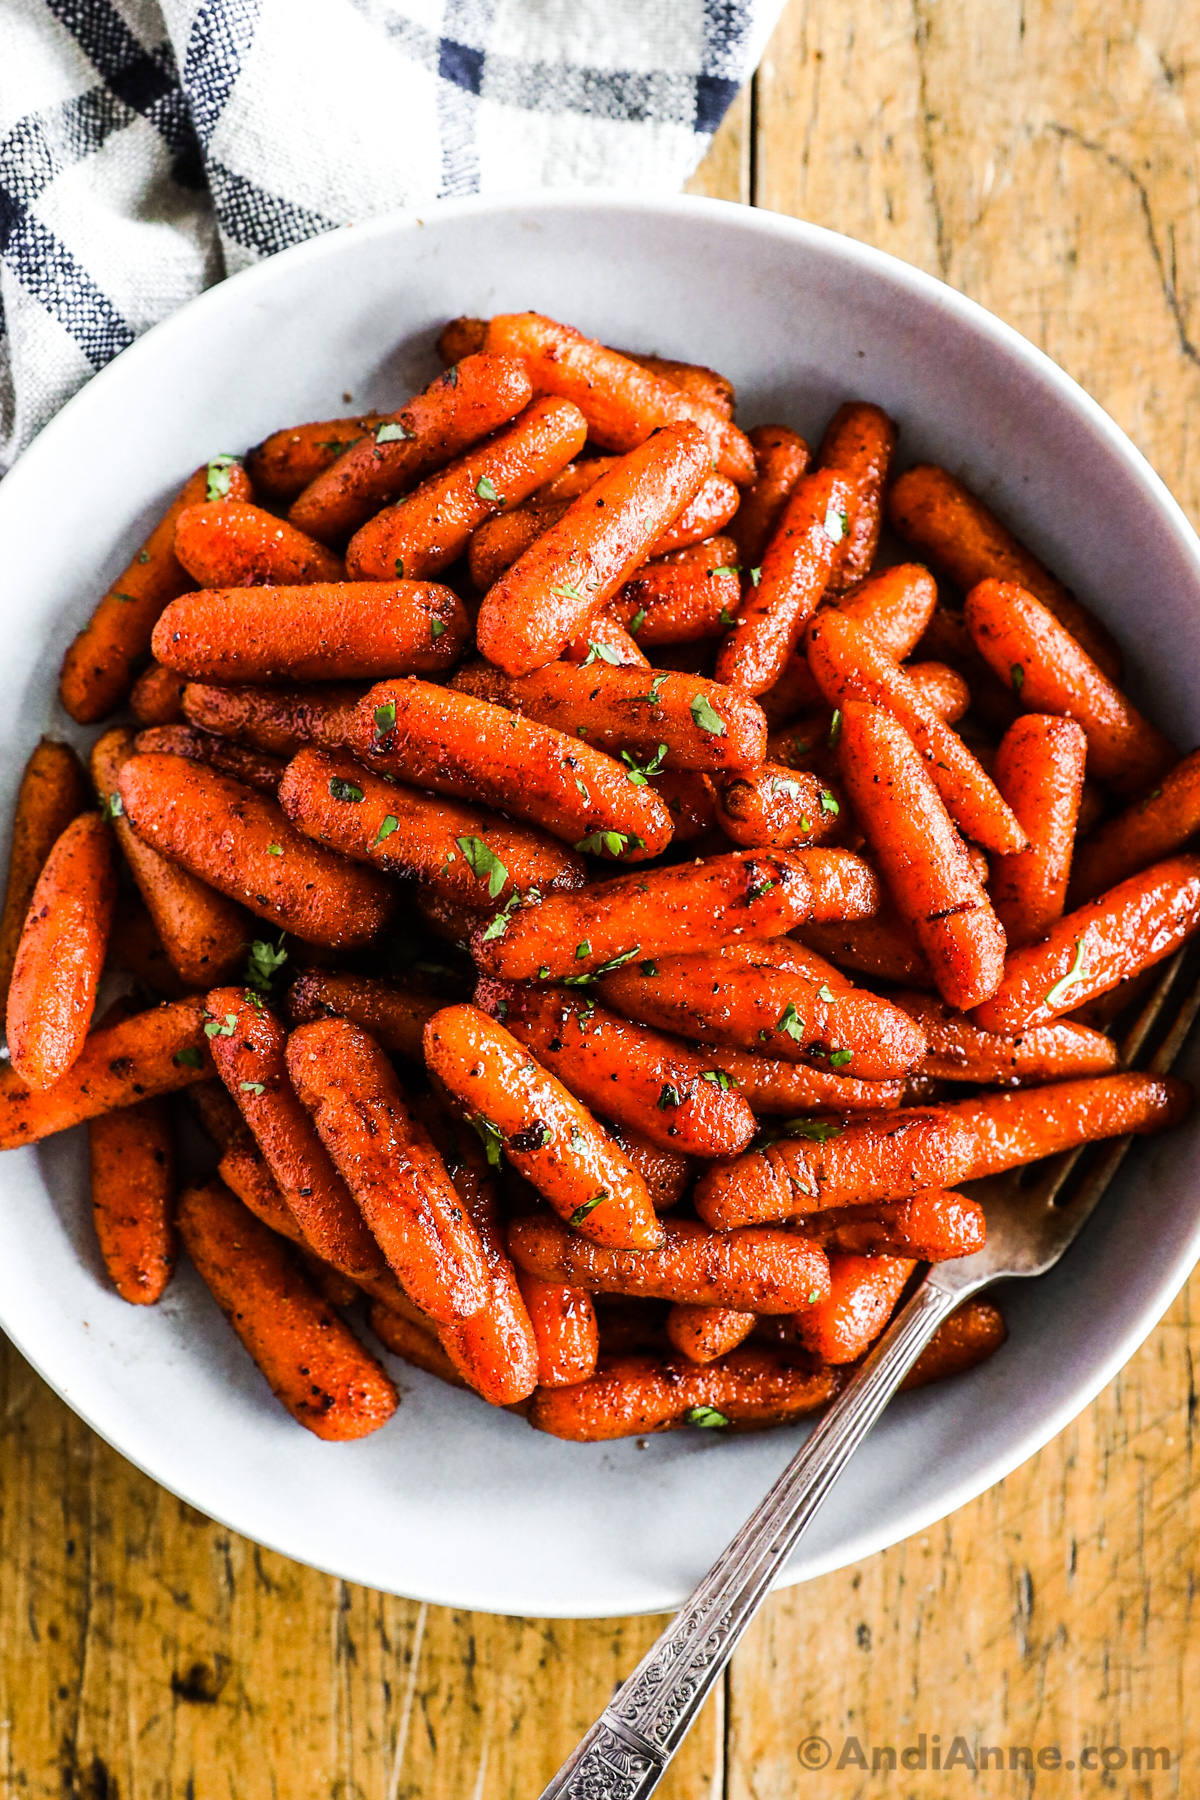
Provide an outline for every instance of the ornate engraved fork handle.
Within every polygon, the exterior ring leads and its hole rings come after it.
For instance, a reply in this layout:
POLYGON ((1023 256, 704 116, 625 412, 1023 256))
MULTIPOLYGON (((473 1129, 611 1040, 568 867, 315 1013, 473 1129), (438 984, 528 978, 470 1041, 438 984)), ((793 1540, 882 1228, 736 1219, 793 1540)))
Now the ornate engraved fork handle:
POLYGON ((820 1507, 828 1491, 934 1333, 964 1297, 961 1287, 935 1270, 919 1288, 744 1525, 545 1790, 540 1800, 640 1800, 652 1793, 787 1558, 820 1507))

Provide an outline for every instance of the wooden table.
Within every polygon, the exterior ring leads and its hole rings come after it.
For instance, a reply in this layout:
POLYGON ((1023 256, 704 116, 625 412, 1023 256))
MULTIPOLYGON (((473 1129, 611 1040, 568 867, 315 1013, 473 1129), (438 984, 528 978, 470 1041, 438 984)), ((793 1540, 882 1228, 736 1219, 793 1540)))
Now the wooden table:
MULTIPOLYGON (((659 1629, 654 1619, 565 1624, 449 1612, 353 1588, 255 1548, 159 1490, 100 1442, 7 1349, 0 1393, 0 1774, 5 1800, 210 1800, 530 1800, 659 1629)), ((1200 17, 1173 0, 792 0, 752 88, 736 104, 692 188, 825 223, 896 253, 978 298, 1048 351, 1100 400, 1143 449, 1194 518, 1200 515, 1200 219, 1195 136, 1200 127, 1200 17)), ((1125 1768, 1036 1776, 1038 1794, 1196 1795, 1200 1630, 1192 1626, 1200 1517, 1194 1465, 1193 1282, 1137 1357, 1080 1420, 1022 1470, 924 1536, 770 1602, 661 1791, 675 1800, 784 1800, 793 1795, 1025 1796, 1034 1790, 1027 1772, 804 1773, 797 1749, 811 1735, 873 1747, 916 1745, 919 1732, 998 1745, 1125 1750, 1125 1768), (1171 1771, 1133 1774, 1132 1748, 1169 1746, 1171 1771)))

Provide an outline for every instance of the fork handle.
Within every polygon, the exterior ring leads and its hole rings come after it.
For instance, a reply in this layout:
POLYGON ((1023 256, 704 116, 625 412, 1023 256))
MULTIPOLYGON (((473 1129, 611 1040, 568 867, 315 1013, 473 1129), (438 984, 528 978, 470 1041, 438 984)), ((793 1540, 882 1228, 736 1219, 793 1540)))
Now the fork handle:
POLYGON ((934 1267, 754 1511, 544 1791, 540 1800, 643 1800, 652 1793, 788 1557, 817 1512, 834 1482, 940 1325, 962 1300, 962 1287, 953 1281, 940 1282, 934 1267))

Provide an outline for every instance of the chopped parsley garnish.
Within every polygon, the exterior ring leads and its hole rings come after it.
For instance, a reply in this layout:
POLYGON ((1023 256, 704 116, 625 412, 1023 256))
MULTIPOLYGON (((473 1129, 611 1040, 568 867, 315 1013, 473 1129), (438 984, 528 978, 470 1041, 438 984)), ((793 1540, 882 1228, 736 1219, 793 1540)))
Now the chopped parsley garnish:
POLYGON ((1019 664, 1013 664, 1010 671, 1011 684, 1014 691, 1018 694, 1022 692, 1025 679, 1025 672, 1023 666, 1019 664))
POLYGON ((627 779, 635 786, 646 785, 650 777, 660 772, 669 749, 666 744, 660 743, 655 754, 646 763, 639 763, 634 755, 627 751, 621 751, 621 759, 627 767, 627 779))
POLYGON ((573 847, 579 852, 598 856, 604 854, 614 858, 621 856, 627 848, 644 848, 644 840, 637 836, 613 830, 604 830, 592 833, 576 843, 573 847))
POLYGON ((502 911, 497 914, 483 931, 481 941, 486 942, 493 941, 503 936, 514 912, 520 905, 520 894, 514 893, 506 904, 502 911))
POLYGON ((240 459, 230 454, 222 454, 208 460, 206 474, 206 501, 215 502, 228 497, 230 489, 232 467, 240 463, 240 459))
POLYGON ((492 503, 503 504, 490 478, 485 475, 477 483, 475 489, 477 496, 486 502, 492 503))
POLYGON ((852 1061, 853 1053, 849 1048, 843 1048, 831 1052, 829 1058, 830 1067, 836 1070, 845 1067, 852 1061))
POLYGON ((635 636, 644 623, 647 616, 647 612, 645 608, 639 608, 630 621, 628 628, 631 635, 635 636))
POLYGON ((395 727, 396 721, 396 707, 394 702, 386 702, 376 707, 374 714, 375 735, 377 739, 381 739, 395 727))
POLYGON ((243 1081, 239 1084, 241 1092, 247 1092, 261 1097, 265 1092, 264 1084, 260 1082, 247 1081, 243 1081))
POLYGON ((843 718, 841 709, 835 709, 831 718, 829 730, 829 742, 830 748, 835 748, 839 742, 842 730, 843 718))
POLYGON ((660 703, 660 691, 662 686, 668 678, 668 673, 660 673, 653 678, 649 693, 630 696, 632 702, 645 701, 657 707, 660 703))
POLYGON ((431 637, 436 640, 445 632, 446 628, 445 624, 441 619, 435 618, 431 620, 431 637))
POLYGON ((645 960, 639 965, 641 974, 647 977, 652 977, 658 974, 658 964, 652 960, 645 960))
POLYGON ((747 891, 747 900, 751 902, 763 896, 775 888, 779 884, 775 879, 754 882, 747 891))
POLYGON ((199 1051, 194 1047, 188 1046, 174 1053, 172 1060, 175 1065, 186 1067, 198 1070, 203 1067, 203 1060, 199 1051))
POLYGON ((1087 978, 1087 972, 1084 966, 1084 936, 1080 935, 1075 941, 1075 954, 1071 969, 1045 994, 1045 1004, 1056 1007, 1064 1001, 1072 988, 1084 983, 1087 978))
POLYGON ((827 983, 823 983, 818 990, 818 998, 828 1003, 834 1002, 835 998, 834 994, 830 989, 827 983))
POLYGON ((104 810, 111 820, 124 815, 124 806, 119 792, 113 791, 107 797, 104 810))
POLYGON ((551 589, 552 593, 559 597, 582 601, 585 597, 583 593, 569 582, 565 582, 559 586, 551 589))
POLYGON ((749 573, 751 582, 753 587, 757 588, 760 583, 762 572, 761 566, 750 569, 749 573))
POLYGON ((577 945, 575 952, 575 956, 578 961, 589 957, 593 954, 589 940, 584 940, 577 945))
POLYGON ((836 508, 831 504, 827 510, 823 524, 824 531, 834 544, 841 542, 848 529, 848 522, 847 515, 836 508))
POLYGON ((568 1224, 574 1228, 578 1227, 598 1205, 609 1198, 609 1190, 601 1189, 596 1195, 578 1207, 569 1217, 568 1224))
POLYGON ((329 784, 329 792, 334 799, 343 802, 361 803, 364 797, 363 790, 354 783, 340 777, 332 777, 329 784))
POLYGON ((377 444, 410 440, 415 439, 416 433, 408 430, 400 421, 385 421, 376 427, 374 435, 377 444))
POLYGON ((686 1415, 686 1422, 693 1426, 707 1429, 728 1427, 730 1420, 717 1409, 707 1405, 699 1405, 690 1408, 686 1415))
POLYGON ((210 1041, 217 1036, 232 1037, 236 1031, 237 1017, 235 1013, 227 1013, 223 1023, 215 1019, 210 1019, 204 1026, 205 1035, 210 1041))
POLYGON ((277 946, 262 940, 256 940, 251 943, 246 966, 245 985, 254 994, 269 994, 276 979, 288 959, 288 951, 284 948, 282 934, 277 946))
POLYGON ((736 622, 734 616, 729 611, 727 607, 722 606, 718 618, 718 622, 725 626, 733 626, 736 622))
POLYGON ((588 652, 580 667, 586 667, 600 660, 612 666, 619 666, 621 662, 619 653, 604 643, 589 640, 588 652))
POLYGON ((705 695, 701 693, 695 696, 690 707, 691 716, 698 727, 709 734, 716 736, 725 736, 727 730, 726 723, 715 710, 705 695))
POLYGON ((798 1043, 802 1040, 803 1032, 801 1022, 793 1002, 789 1002, 777 1021, 775 1029, 783 1032, 798 1043))
POLYGON ((691 1099, 694 1089, 688 1089, 682 1092, 672 1083, 668 1082, 663 1084, 656 1104, 659 1111, 664 1111, 668 1108, 676 1108, 686 1103, 691 1099))
POLYGON ((503 863, 481 838, 466 835, 455 840, 476 879, 481 881, 487 878, 489 898, 496 900, 508 879, 508 871, 503 863))
POLYGON ((809 1139, 815 1142, 824 1143, 841 1134, 844 1127, 836 1122, 818 1119, 797 1118, 781 1122, 780 1129, 788 1136, 809 1139))
POLYGON ((701 1079, 715 1085, 722 1091, 729 1091, 737 1086, 736 1080, 721 1068, 703 1071, 701 1079))
POLYGON ((715 568, 710 572, 711 576, 717 576, 726 575, 735 576, 741 573, 741 565, 723 565, 715 568))
POLYGON ((473 1114, 468 1116, 468 1121, 479 1137, 484 1147, 488 1164, 496 1169, 502 1166, 503 1137, 496 1127, 482 1114, 473 1114))
POLYGON ((399 822, 395 816, 388 814, 382 821, 372 846, 377 846, 383 842, 398 829, 399 822))
POLYGON ((829 790, 823 790, 820 797, 820 808, 823 813, 836 817, 840 812, 840 804, 829 790))
POLYGON ((277 856, 281 856, 285 853, 280 845, 272 843, 267 846, 268 853, 277 856))

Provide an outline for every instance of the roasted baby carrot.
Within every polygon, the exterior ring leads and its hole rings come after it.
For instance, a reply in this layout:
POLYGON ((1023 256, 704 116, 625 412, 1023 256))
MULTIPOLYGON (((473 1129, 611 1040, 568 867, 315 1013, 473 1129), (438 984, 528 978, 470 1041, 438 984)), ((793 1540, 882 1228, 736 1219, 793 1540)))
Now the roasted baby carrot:
POLYGON ((520 363, 505 357, 470 355, 438 377, 430 386, 342 453, 330 467, 318 474, 294 501, 288 514, 291 524, 328 544, 344 541, 383 504, 392 501, 432 469, 438 468, 521 412, 533 397, 529 378, 520 363))
POLYGON ((691 499, 669 522, 651 544, 646 553, 649 558, 656 558, 701 544, 726 530, 737 509, 739 491, 735 484, 723 475, 709 474, 691 499))
POLYGON ((604 1000, 628 1016, 665 1031, 716 1045, 716 1060, 725 1044, 780 1061, 799 1062, 866 1080, 888 1080, 902 1076, 916 1067, 925 1051, 924 1032, 888 1001, 839 980, 836 986, 766 962, 738 965, 709 952, 635 960, 603 976, 599 989, 604 1000))
POLYGON ((851 701, 845 707, 839 753, 844 785, 895 905, 928 960, 944 1000, 963 1011, 994 993, 1004 975, 1004 935, 927 768, 901 724, 882 709, 851 701))
POLYGON ((799 1341, 825 1363, 834 1366, 857 1361, 884 1329, 917 1263, 912 1259, 884 1256, 863 1256, 835 1253, 830 1259, 831 1293, 822 1304, 797 1318, 799 1341))
POLYGON ((693 843, 711 833, 718 823, 716 804, 710 784, 702 773, 694 771, 663 770, 650 776, 649 782, 654 791, 666 804, 672 819, 674 831, 673 842, 677 845, 693 843))
POLYGON ((114 1109, 177 1090, 212 1076, 205 1035, 202 996, 170 1003, 90 1033, 76 1062, 52 1088, 32 1090, 10 1069, 0 1074, 0 1150, 33 1142, 114 1109))
POLYGON ((327 683, 302 687, 280 687, 251 685, 223 686, 189 682, 183 687, 182 706, 186 719, 195 727, 237 740, 264 753, 288 759, 309 742, 335 749, 346 742, 356 707, 367 690, 366 685, 327 683))
POLYGON ((454 1387, 467 1390, 468 1385, 443 1348, 433 1328, 417 1323, 418 1314, 411 1317, 398 1312, 380 1299, 371 1304, 368 1313, 370 1328, 386 1350, 414 1366, 454 1387))
POLYGON ((260 585, 293 586, 343 581, 345 576, 342 560, 324 545, 264 509, 247 503, 222 501, 215 504, 187 507, 178 517, 175 530, 175 555, 198 588, 218 589, 260 585))
POLYGON ((691 675, 660 670, 649 677, 643 669, 612 666, 606 658, 597 655, 584 667, 559 660, 524 676, 510 676, 484 662, 473 663, 454 676, 454 689, 521 713, 613 755, 622 754, 632 777, 647 768, 753 769, 763 762, 767 738, 767 724, 759 707, 744 692, 691 675))
POLYGON ((736 612, 740 603, 739 552, 731 536, 717 536, 645 563, 623 586, 608 610, 618 614, 641 649, 702 640, 719 634, 736 612))
POLYGON ((898 436, 897 426, 880 407, 864 402, 848 402, 840 406, 827 427, 817 458, 818 468, 834 470, 849 477, 853 485, 844 546, 834 577, 834 589, 842 591, 868 575, 875 558, 883 521, 883 497, 898 436))
POLYGON ((570 641, 562 653, 562 660, 574 664, 592 664, 600 660, 611 665, 624 665, 645 670, 650 668, 650 662, 610 607, 587 622, 581 633, 570 641))
POLYGON ((1067 903, 1073 907, 1100 894, 1182 848, 1200 829, 1200 750, 1186 757, 1165 775, 1159 787, 1077 843, 1071 869, 1067 903))
POLYGON ((535 1335, 538 1357, 537 1383, 540 1389, 567 1387, 586 1380, 595 1372, 599 1346, 599 1337, 594 1304, 591 1295, 584 1289, 557 1282, 548 1282, 518 1270, 517 1279, 535 1335))
POLYGON ((277 1397, 296 1421, 326 1441, 348 1441, 368 1435, 385 1423, 398 1405, 395 1388, 381 1365, 306 1280, 287 1248, 218 1181, 184 1192, 179 1209, 180 1234, 198 1272, 277 1397))
MULTIPOLYGON (((789 860, 803 870, 811 886, 811 917, 814 922, 865 920, 875 916, 884 901, 879 878, 870 864, 853 852, 831 846, 810 849, 799 848, 789 853, 789 860)), ((830 813, 840 804, 833 788, 823 786, 820 801, 823 812, 830 813)))
POLYGON ((67 712, 80 723, 94 723, 111 713, 128 695, 138 665, 149 653, 153 629, 164 607, 193 584, 173 553, 176 520, 184 509, 209 499, 248 500, 251 496, 250 483, 237 459, 222 457, 196 471, 124 571, 100 601, 87 625, 78 633, 65 655, 60 680, 60 693, 67 712))
POLYGON ((146 1101, 90 1120, 88 1135, 93 1220, 105 1266, 121 1298, 132 1304, 155 1304, 171 1279, 176 1257, 174 1144, 169 1112, 162 1099, 146 1101))
POLYGON ((903 1108, 883 1115, 850 1118, 840 1125, 821 1120, 806 1135, 779 1142, 706 1170, 696 1187, 695 1204, 701 1219, 721 1230, 876 1200, 905 1199, 924 1188, 945 1186, 972 1177, 976 1146, 972 1130, 948 1109, 903 1108))
POLYGON ((789 1313, 819 1304, 829 1290, 825 1254, 794 1231, 762 1227, 740 1231, 713 1231, 697 1220, 664 1220, 662 1247, 651 1249, 618 1248, 589 1241, 543 1213, 512 1219, 508 1229, 509 1250, 519 1267, 546 1280, 556 1280, 597 1292, 718 1306, 767 1315, 789 1313))
POLYGON ((308 747, 289 763, 279 796, 284 811, 302 833, 358 862, 367 863, 397 876, 415 875, 449 899, 473 906, 503 903, 533 887, 545 892, 581 887, 585 879, 584 861, 553 838, 488 811, 388 781, 346 753, 308 747))
POLYGON ((735 1154, 747 1146, 757 1129, 751 1109, 726 1081, 723 1085, 712 1065, 673 1039, 630 1022, 586 997, 559 987, 541 989, 484 979, 476 990, 475 1003, 504 1026, 535 1056, 538 1062, 595 1112, 637 1132, 664 1148, 687 1154, 714 1157, 735 1154))
POLYGON ((78 758, 69 746, 42 737, 27 762, 17 794, 4 907, 0 922, 0 1020, 2 1024, 18 946, 36 883, 55 844, 72 820, 88 806, 87 782, 78 758))
POLYGON ((313 1116, 320 1137, 355 1198, 365 1220, 406 1293, 432 1320, 444 1325, 472 1317, 487 1299, 488 1270, 477 1230, 465 1213, 443 1162, 424 1127, 415 1116, 385 1054, 363 1030, 345 1020, 330 1018, 296 1028, 287 1042, 287 1069, 296 1092, 313 1116))
POLYGON ((1006 1341, 1007 1331, 1002 1314, 991 1301, 977 1296, 961 1305, 938 1330, 901 1384, 901 1391, 908 1391, 951 1376, 965 1373, 994 1354, 1006 1341))
POLYGON ((116 875, 111 834, 100 813, 80 813, 58 837, 35 885, 17 950, 7 1004, 7 1034, 12 1068, 26 1085, 37 1090, 49 1089, 71 1068, 81 1052, 93 1016, 98 982, 103 968, 116 896, 116 875))
POLYGON ((541 826, 585 853, 636 862, 661 853, 672 836, 670 812, 649 785, 632 784, 624 766, 583 742, 501 708, 446 688, 412 680, 378 683, 359 705, 350 739, 351 749, 366 763, 413 785, 492 806, 541 826))
POLYGON ((758 568, 743 589, 743 599, 733 625, 718 650, 715 671, 717 679, 756 696, 776 683, 829 583, 840 557, 853 490, 850 480, 832 471, 824 471, 800 478, 788 500, 758 568))
POLYGON ((901 1080, 868 1081, 741 1051, 726 1045, 711 1050, 711 1062, 719 1077, 725 1074, 757 1115, 800 1115, 818 1112, 846 1113, 882 1110, 900 1105, 904 1085, 901 1080))
POLYGON ((1117 1044, 1101 1033, 1067 1019, 1021 1031, 1019 1035, 1007 1036, 984 1030, 928 994, 898 993, 891 998, 922 1026, 927 1038, 927 1048, 919 1073, 936 1080, 1007 1086, 1026 1085, 1109 1072, 1117 1067, 1117 1044))
POLYGON ((909 1199, 833 1209, 805 1217, 804 1233, 822 1245, 831 1256, 835 1251, 855 1254, 911 1257, 926 1261, 943 1261, 968 1256, 983 1248, 987 1236, 984 1210, 977 1201, 951 1191, 927 1189, 909 1199))
POLYGON ((479 352, 482 348, 487 330, 488 320, 467 316, 461 316, 450 320, 442 330, 436 341, 437 352, 444 364, 454 364, 469 355, 479 352))
POLYGON ((1133 793, 1161 779, 1180 757, 1165 736, 1138 712, 1041 600, 1015 583, 987 580, 975 586, 967 596, 964 616, 979 651, 997 675, 1010 684, 1024 710, 1065 716, 1077 720, 1088 739, 1087 772, 1123 794, 1133 793))
POLYGON ((795 854, 746 851, 635 873, 590 885, 574 894, 551 895, 538 904, 532 898, 504 918, 478 930, 471 949, 482 972, 511 980, 551 980, 600 972, 639 956, 643 958, 680 951, 685 946, 703 952, 735 938, 780 935, 809 914, 811 886, 795 854))
POLYGON ((482 594, 546 530, 561 518, 567 507, 613 467, 618 459, 611 457, 592 457, 570 464, 519 507, 486 520, 473 533, 468 551, 468 567, 475 590, 482 594))
POLYGON ((888 518, 900 536, 927 554, 965 593, 987 578, 1016 584, 1036 596, 1111 679, 1120 673, 1120 651, 1104 625, 1014 537, 995 515, 950 472, 932 465, 920 465, 905 472, 894 482, 888 497, 888 518))
POLYGON ((652 550, 656 540, 697 491, 709 470, 709 449, 703 434, 692 425, 669 425, 618 462, 538 538, 492 586, 483 599, 476 627, 478 647, 486 658, 510 674, 525 674, 555 659, 590 616, 605 607, 652 550))
POLYGON ((814 774, 791 770, 783 765, 764 761, 757 766, 712 781, 718 823, 735 844, 785 849, 832 842, 845 835, 846 825, 838 793, 814 774))
POLYGON ((867 974, 887 981, 930 990, 936 987, 932 971, 909 929, 900 919, 890 901, 885 898, 874 916, 846 923, 809 921, 797 930, 797 937, 840 968, 867 974))
POLYGON ((177 724, 151 727, 138 733, 133 745, 134 754, 160 753, 169 754, 204 763, 262 793, 273 796, 277 793, 286 766, 283 760, 189 725, 177 724))
POLYGON ((1006 1093, 983 1093, 973 1099, 951 1103, 937 1109, 945 1120, 965 1127, 973 1137, 973 1153, 966 1168, 954 1176, 954 1180, 974 1180, 1036 1161, 1083 1143, 1130 1134, 1150 1134, 1175 1126, 1188 1116, 1193 1102, 1191 1085, 1178 1079, 1134 1073, 1119 1073, 1006 1093))
POLYGON ((107 730, 93 747, 91 759, 92 776, 103 807, 109 815, 120 847, 150 913, 170 963, 182 981, 192 988, 230 979, 243 961, 251 923, 242 908, 141 840, 125 816, 119 790, 120 771, 133 753, 134 733, 121 726, 107 730))
POLYGON ((971 692, 966 680, 960 673, 944 663, 929 661, 921 663, 908 663, 905 672, 924 703, 948 725, 955 725, 971 707, 971 692))
POLYGON ((157 663, 152 663, 138 678, 134 684, 129 697, 130 708, 139 724, 146 728, 174 723, 183 719, 182 698, 187 679, 176 671, 168 669, 157 663))
POLYGON ((426 1026, 426 1065, 468 1115, 496 1158, 503 1151, 518 1171, 585 1237, 609 1245, 649 1249, 663 1240, 644 1180, 574 1096, 531 1056, 513 1035, 472 1005, 446 1007, 426 1026))
POLYGON ((1088 742, 1080 726, 1070 719, 1035 713, 1022 716, 1009 728, 998 749, 992 775, 1029 839, 1025 850, 993 859, 989 892, 1010 948, 1038 939, 1062 915, 1071 865, 1088 742))
POLYGON ((711 1427, 778 1424, 801 1417, 825 1405, 837 1392, 838 1374, 795 1350, 745 1346, 710 1364, 698 1365, 681 1356, 667 1361, 658 1356, 635 1354, 603 1356, 595 1376, 573 1387, 536 1393, 528 1417, 536 1429, 575 1442, 599 1442, 654 1433, 688 1425, 711 1427))
POLYGON ((494 1406, 518 1405, 530 1395, 539 1381, 539 1344, 514 1267, 508 1255, 494 1181, 490 1176, 482 1147, 474 1134, 451 1117, 435 1096, 424 1096, 415 1107, 441 1156, 465 1211, 478 1231, 487 1269, 487 1293, 482 1307, 469 1319, 439 1327, 439 1342, 469 1386, 494 1406))
POLYGON ((189 990, 172 965, 150 913, 138 892, 118 892, 108 944, 108 966, 122 969, 135 976, 142 985, 161 999, 179 999, 189 990))
POLYGON ((248 1143, 231 1144, 224 1152, 218 1165, 218 1176, 254 1215, 278 1234, 303 1249, 306 1240, 260 1150, 251 1138, 248 1143))
POLYGON ((223 588, 186 593, 167 607, 154 631, 154 652, 160 662, 200 681, 301 683, 316 680, 374 680, 385 675, 439 672, 449 668, 461 654, 470 626, 460 600, 447 588, 432 583, 398 582, 345 582, 265 589, 223 588))
POLYGON ((676 1150, 665 1148, 627 1126, 611 1124, 607 1127, 609 1136, 643 1178, 656 1213, 668 1211, 681 1202, 690 1189, 695 1167, 693 1159, 676 1150))
POLYGON ((569 401, 551 399, 536 401, 503 430, 475 446, 426 479, 401 500, 377 514, 359 529, 347 548, 346 571, 355 579, 425 578, 441 572, 465 553, 472 535, 489 518, 516 507, 563 470, 583 446, 588 431, 582 413, 569 401))
POLYGON ((750 1334, 758 1320, 755 1313, 724 1307, 679 1303, 672 1306, 666 1320, 666 1334, 672 1346, 691 1363, 708 1364, 738 1348, 750 1334))
POLYGON ((387 419, 387 413, 367 412, 356 416, 312 422, 276 431, 248 451, 245 458, 245 469, 259 497, 278 502, 291 502, 341 455, 387 419))
POLYGON ((571 328, 535 313, 496 315, 489 321, 483 345, 488 353, 521 358, 527 368, 535 393, 554 394, 575 402, 586 417, 590 439, 601 448, 627 453, 642 445, 654 430, 689 420, 704 433, 706 451, 720 472, 742 484, 754 479, 754 458, 748 441, 722 411, 683 393, 678 387, 571 328))
POLYGON ((927 630, 937 605, 937 586, 927 569, 918 564, 899 564, 869 577, 838 596, 827 596, 825 603, 866 631, 899 663, 911 656, 927 630))
POLYGON ((325 1017, 343 1017, 362 1027, 387 1051, 419 1064, 423 1058, 423 1030, 429 1019, 447 1003, 444 998, 408 990, 398 984, 335 971, 309 971, 300 975, 288 990, 286 1001, 288 1015, 293 1024, 309 1023, 325 1017))
POLYGON ((843 615, 830 611, 814 620, 806 637, 809 666, 827 703, 844 711, 848 702, 857 701, 883 708, 903 726, 921 757, 952 819, 968 838, 1001 855, 1024 849, 1028 838, 1015 816, 973 754, 871 634, 843 615))
POLYGON ((380 1273, 385 1259, 289 1081, 285 1057, 287 1030, 279 1019, 256 995, 234 987, 214 988, 207 996, 207 1031, 213 1060, 229 1094, 239 1108, 267 1162, 289 1210, 312 1249, 326 1262, 354 1278, 380 1273))
POLYGON ((744 490, 729 533, 736 546, 737 555, 729 560, 738 562, 747 570, 761 564, 764 551, 777 526, 784 507, 801 477, 806 474, 811 462, 811 451, 805 440, 787 426, 765 425, 754 428, 748 435, 755 461, 755 478, 744 490))
POLYGON ((383 877, 332 854, 295 830, 277 803, 209 767, 173 755, 133 756, 119 768, 118 789, 125 815, 142 842, 253 912, 304 939, 341 948, 365 944, 378 934, 393 912, 395 895, 383 877))
POLYGON ((1046 1023, 1081 1006, 1169 956, 1200 929, 1200 855, 1183 855, 1159 863, 1057 921, 1039 940, 1008 953, 1002 982, 996 992, 972 1013, 975 1022, 987 1031, 1020 1032, 1046 1023))

